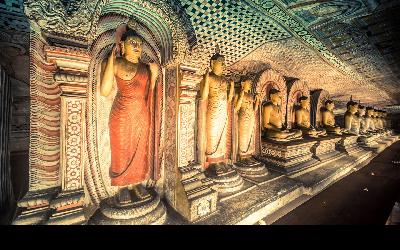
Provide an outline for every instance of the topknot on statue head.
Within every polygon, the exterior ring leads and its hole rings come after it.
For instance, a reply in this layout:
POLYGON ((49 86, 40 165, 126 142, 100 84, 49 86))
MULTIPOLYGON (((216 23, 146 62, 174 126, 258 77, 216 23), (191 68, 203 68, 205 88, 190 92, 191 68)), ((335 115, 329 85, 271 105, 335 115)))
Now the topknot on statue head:
POLYGON ((350 100, 351 101, 347 102, 346 106, 347 106, 348 109, 350 106, 354 106, 358 105, 358 103, 354 101, 350 100))
POLYGON ((327 100, 326 100, 324 104, 325 106, 334 102, 330 99, 329 99, 327 100))

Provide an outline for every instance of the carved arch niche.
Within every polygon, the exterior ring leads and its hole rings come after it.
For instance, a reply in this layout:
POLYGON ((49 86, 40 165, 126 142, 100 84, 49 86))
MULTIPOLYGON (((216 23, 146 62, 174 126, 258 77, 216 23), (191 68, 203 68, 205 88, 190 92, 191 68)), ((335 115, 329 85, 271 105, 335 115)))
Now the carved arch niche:
MULTIPOLYGON (((256 81, 254 86, 255 92, 260 94, 260 99, 261 97, 262 102, 261 106, 266 102, 269 101, 269 93, 271 89, 275 88, 281 91, 281 105, 280 103, 282 114, 282 124, 285 120, 287 97, 287 89, 286 82, 283 75, 276 71, 272 69, 267 69, 261 73, 256 81)), ((260 147, 261 137, 261 118, 262 109, 260 108, 258 113, 256 115, 256 126, 255 139, 256 137, 255 143, 256 153, 260 153, 261 149, 260 147)))
POLYGON ((304 95, 310 98, 310 91, 308 86, 304 81, 298 80, 288 81, 287 86, 288 87, 287 108, 286 119, 288 128, 292 128, 294 124, 295 120, 295 111, 298 106, 299 102, 299 98, 304 95))
POLYGON ((99 92, 100 72, 101 64, 109 55, 115 42, 115 35, 117 28, 121 28, 123 24, 129 23, 138 34, 144 38, 142 61, 146 63, 155 61, 159 66, 159 74, 153 107, 155 111, 152 116, 152 133, 150 154, 152 158, 153 169, 158 170, 150 174, 160 179, 155 187, 160 194, 168 193, 165 187, 173 189, 174 185, 165 183, 169 181, 175 182, 175 177, 165 178, 169 173, 174 174, 177 157, 175 146, 176 134, 175 126, 176 120, 177 80, 177 64, 183 60, 188 48, 188 41, 183 25, 175 12, 167 4, 161 3, 154 4, 149 1, 136 1, 120 0, 118 1, 110 1, 103 7, 93 35, 93 41, 89 48, 92 59, 89 68, 89 78, 87 116, 87 146, 89 163, 84 174, 86 187, 92 203, 97 204, 103 199, 112 195, 116 192, 116 188, 111 186, 109 175, 109 167, 111 158, 108 123, 111 107, 116 91, 116 85, 109 97, 102 97, 99 92))
POLYGON ((320 90, 315 90, 311 91, 311 109, 310 113, 311 118, 310 123, 315 127, 321 127, 322 125, 321 108, 324 107, 325 101, 329 99, 330 97, 329 92, 325 90, 319 89, 320 90))

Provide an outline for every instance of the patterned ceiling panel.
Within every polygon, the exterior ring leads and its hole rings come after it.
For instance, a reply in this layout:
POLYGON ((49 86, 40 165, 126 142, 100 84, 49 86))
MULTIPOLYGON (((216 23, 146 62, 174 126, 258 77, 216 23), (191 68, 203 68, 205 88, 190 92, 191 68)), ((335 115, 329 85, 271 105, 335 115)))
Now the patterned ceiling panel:
POLYGON ((0 0, 0 30, 8 30, 20 32, 29 32, 29 24, 24 14, 23 9, 23 0, 0 0))
POLYGON ((377 103, 378 100, 388 103, 392 102, 391 97, 381 88, 372 84, 367 81, 357 81, 328 64, 322 59, 318 53, 302 43, 302 42, 295 38, 268 43, 258 48, 238 62, 229 67, 230 72, 238 72, 241 74, 248 74, 248 72, 260 72, 268 68, 272 68, 277 70, 284 75, 294 77, 306 81, 311 89, 325 89, 331 94, 332 98, 345 102, 349 100, 351 95, 357 100, 361 100, 365 103, 377 103))
MULTIPOLYGON (((246 73, 255 74, 258 69, 274 67, 290 78, 299 78, 308 82, 312 88, 324 88, 337 98, 345 100, 351 91, 359 99, 374 103, 387 104, 400 102, 400 90, 397 86, 400 76, 400 55, 394 34, 398 33, 399 11, 400 1, 390 0, 242 0, 238 1, 228 0, 159 0, 171 4, 187 25, 189 37, 189 44, 194 47, 188 58, 193 65, 203 70, 208 66, 209 59, 218 45, 222 54, 226 55, 226 62, 229 67, 227 73, 235 76, 246 73)), ((0 0, 0 50, 3 58, 11 58, 28 52, 29 23, 24 14, 23 0, 0 0)), ((82 5, 95 5, 101 0, 53 0, 67 17, 80 10, 82 5)), ((159 2, 153 0, 143 1, 159 2)))
POLYGON ((237 61, 262 44, 291 37, 290 33, 268 16, 261 15, 243 1, 215 0, 201 0, 197 1, 181 0, 181 3, 190 19, 195 30, 198 43, 206 48, 209 55, 213 54, 217 45, 220 47, 221 53, 225 55, 227 66, 237 61))

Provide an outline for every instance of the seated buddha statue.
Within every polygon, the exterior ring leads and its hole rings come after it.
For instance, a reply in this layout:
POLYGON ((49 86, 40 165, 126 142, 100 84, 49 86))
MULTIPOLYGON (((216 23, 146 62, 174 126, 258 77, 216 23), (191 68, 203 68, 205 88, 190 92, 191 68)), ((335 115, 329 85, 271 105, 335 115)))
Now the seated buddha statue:
POLYGON ((275 140, 291 140, 301 138, 302 134, 301 130, 288 130, 283 128, 281 119, 282 115, 281 108, 279 105, 281 98, 281 92, 276 89, 271 89, 269 93, 269 101, 263 106, 262 111, 262 126, 265 137, 275 140))
POLYGON ((313 137, 324 136, 326 135, 326 130, 324 129, 318 129, 318 130, 312 127, 310 121, 310 113, 309 109, 310 105, 309 97, 305 96, 301 96, 299 100, 300 104, 299 108, 295 111, 295 126, 302 131, 303 136, 313 137))
POLYGON ((322 123, 322 127, 326 130, 326 132, 330 134, 334 134, 341 135, 342 131, 342 128, 339 127, 341 126, 335 125, 335 117, 333 112, 334 108, 334 104, 332 100, 328 100, 326 101, 325 102, 324 107, 321 108, 322 123))
POLYGON ((374 109, 371 107, 367 107, 366 109, 366 113, 364 117, 366 129, 367 132, 373 132, 375 129, 373 118, 374 114, 374 109))
POLYGON ((372 121, 374 125, 375 131, 378 132, 379 132, 380 128, 379 120, 378 115, 378 111, 379 110, 375 109, 373 111, 372 121))
POLYGON ((382 110, 378 110, 378 119, 379 129, 383 130, 385 129, 384 126, 383 112, 382 110))
POLYGON ((359 121, 357 116, 356 115, 356 114, 358 110, 358 103, 351 100, 347 103, 347 110, 345 113, 344 117, 345 129, 347 134, 358 135, 359 125, 359 121))
POLYGON ((365 117, 366 113, 366 108, 364 106, 360 105, 358 107, 358 112, 356 114, 359 123, 358 128, 360 134, 366 134, 367 132, 367 122, 365 117))

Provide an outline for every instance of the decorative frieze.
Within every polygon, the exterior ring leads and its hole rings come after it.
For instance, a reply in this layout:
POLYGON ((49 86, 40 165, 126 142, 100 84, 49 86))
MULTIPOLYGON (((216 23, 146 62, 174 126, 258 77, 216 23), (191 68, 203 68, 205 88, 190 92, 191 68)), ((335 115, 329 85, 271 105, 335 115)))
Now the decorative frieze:
POLYGON ((263 140, 262 143, 262 147, 261 156, 257 157, 257 158, 265 163, 267 167, 270 167, 278 171, 285 173, 290 173, 311 166, 317 162, 313 157, 311 150, 317 143, 317 141, 311 140, 297 140, 286 142, 281 142, 269 140, 263 140))

